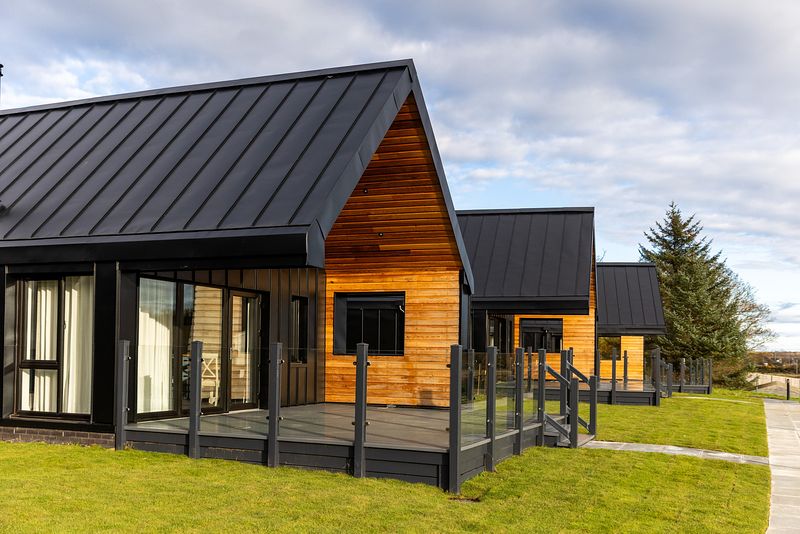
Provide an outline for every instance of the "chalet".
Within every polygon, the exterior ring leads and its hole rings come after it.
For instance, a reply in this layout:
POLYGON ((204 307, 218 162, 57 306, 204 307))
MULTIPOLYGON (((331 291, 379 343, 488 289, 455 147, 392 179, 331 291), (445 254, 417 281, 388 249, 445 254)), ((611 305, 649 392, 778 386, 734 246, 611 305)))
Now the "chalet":
POLYGON ((543 348, 554 358, 562 349, 573 348, 576 367, 586 374, 594 374, 596 324, 594 208, 537 209, 458 211, 458 218, 475 278, 475 285, 472 300, 471 347, 481 352, 490 344, 505 352, 517 346, 537 350, 543 348))
POLYGON ((598 343, 601 356, 600 376, 607 379, 611 378, 611 351, 616 351, 622 362, 620 378, 633 384, 646 382, 648 378, 645 368, 645 336, 665 335, 666 331, 657 275, 655 265, 648 263, 601 263, 597 264, 597 277, 598 343))

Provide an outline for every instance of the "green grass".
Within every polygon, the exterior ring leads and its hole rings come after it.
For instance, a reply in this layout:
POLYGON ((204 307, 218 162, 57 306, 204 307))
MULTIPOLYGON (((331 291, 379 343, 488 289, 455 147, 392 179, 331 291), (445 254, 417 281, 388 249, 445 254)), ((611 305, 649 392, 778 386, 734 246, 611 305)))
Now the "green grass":
POLYGON ((676 394, 671 398, 662 399, 660 408, 634 406, 598 405, 598 430, 597 439, 603 440, 673 445, 761 456, 767 456, 768 452, 764 410, 761 397, 746 391, 715 389, 713 395, 676 394))
POLYGON ((0 443, 0 498, 3 503, 0 526, 3 531, 249 531, 260 530, 336 532, 344 531, 441 532, 469 531, 624 532, 763 532, 768 520, 769 470, 765 467, 653 454, 598 450, 532 449, 499 465, 497 473, 485 473, 465 484, 461 500, 428 486, 285 468, 276 469, 219 460, 191 460, 183 456, 68 446, 0 443))

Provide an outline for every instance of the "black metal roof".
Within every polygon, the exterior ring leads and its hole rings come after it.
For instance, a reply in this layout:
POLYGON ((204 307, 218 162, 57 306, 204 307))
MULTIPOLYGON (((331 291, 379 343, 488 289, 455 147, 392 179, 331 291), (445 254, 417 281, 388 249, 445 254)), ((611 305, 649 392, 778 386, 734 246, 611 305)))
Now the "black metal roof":
POLYGON ((658 335, 665 334, 665 325, 656 267, 650 263, 597 263, 597 289, 598 335, 658 335))
POLYGON ((458 219, 475 279, 473 300, 476 307, 509 312, 550 313, 589 313, 590 279, 594 261, 594 208, 549 208, 544 209, 487 210, 458 211, 458 219))
POLYGON ((118 256, 127 249, 134 258, 153 255, 202 256, 205 249, 196 239, 220 238, 231 256, 280 256, 322 267, 324 260, 324 239, 401 106, 412 93, 420 112, 468 279, 471 273, 412 60, 389 62, 156 90, 11 110, 0 111, 0 202, 6 209, 0 213, 0 263, 47 261, 56 250, 63 260, 123 259, 118 256), (157 246, 142 248, 144 242, 157 246))

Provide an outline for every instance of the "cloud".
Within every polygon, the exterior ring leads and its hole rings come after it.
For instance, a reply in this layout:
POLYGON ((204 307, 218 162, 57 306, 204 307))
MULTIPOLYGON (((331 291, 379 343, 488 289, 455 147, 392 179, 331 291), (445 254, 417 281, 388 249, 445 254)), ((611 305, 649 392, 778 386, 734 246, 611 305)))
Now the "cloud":
MULTIPOLYGON (((559 2, 555 0, 479 2, 411 0, 401 3, 354 0, 332 3, 319 1, 267 2, 252 0, 147 3, 31 0, 6 6, 0 48, 7 75, 3 80, 3 108, 138 89, 406 57, 415 58, 457 207, 539 206, 554 202, 596 206, 599 248, 610 250, 608 259, 634 259, 643 231, 661 217, 667 204, 674 200, 688 213, 696 213, 729 260, 774 308, 787 300, 800 302, 800 290, 787 274, 800 269, 800 248, 796 236, 800 223, 800 132, 795 125, 800 109, 800 34, 796 30, 800 4, 787 0, 737 2, 735 7, 725 0, 662 0, 644 3, 627 0, 559 2)), ((800 316, 776 315, 782 336, 778 342, 800 349, 800 316)))

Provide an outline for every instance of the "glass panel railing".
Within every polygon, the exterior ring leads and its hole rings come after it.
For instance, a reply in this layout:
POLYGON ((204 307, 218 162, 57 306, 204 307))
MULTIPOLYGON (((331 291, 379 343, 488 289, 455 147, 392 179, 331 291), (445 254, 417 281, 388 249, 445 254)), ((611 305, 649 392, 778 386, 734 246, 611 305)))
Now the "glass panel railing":
POLYGON ((461 440, 462 446, 477 442, 486 438, 487 422, 487 397, 486 392, 487 370, 487 356, 485 352, 474 352, 471 356, 468 351, 462 361, 462 375, 461 440))
POLYGON ((529 425, 538 422, 538 389, 539 385, 538 374, 538 354, 534 352, 525 352, 523 360, 523 425, 529 425))
POLYGON ((499 435, 515 428, 515 353, 497 353, 496 392, 496 434, 499 435))

